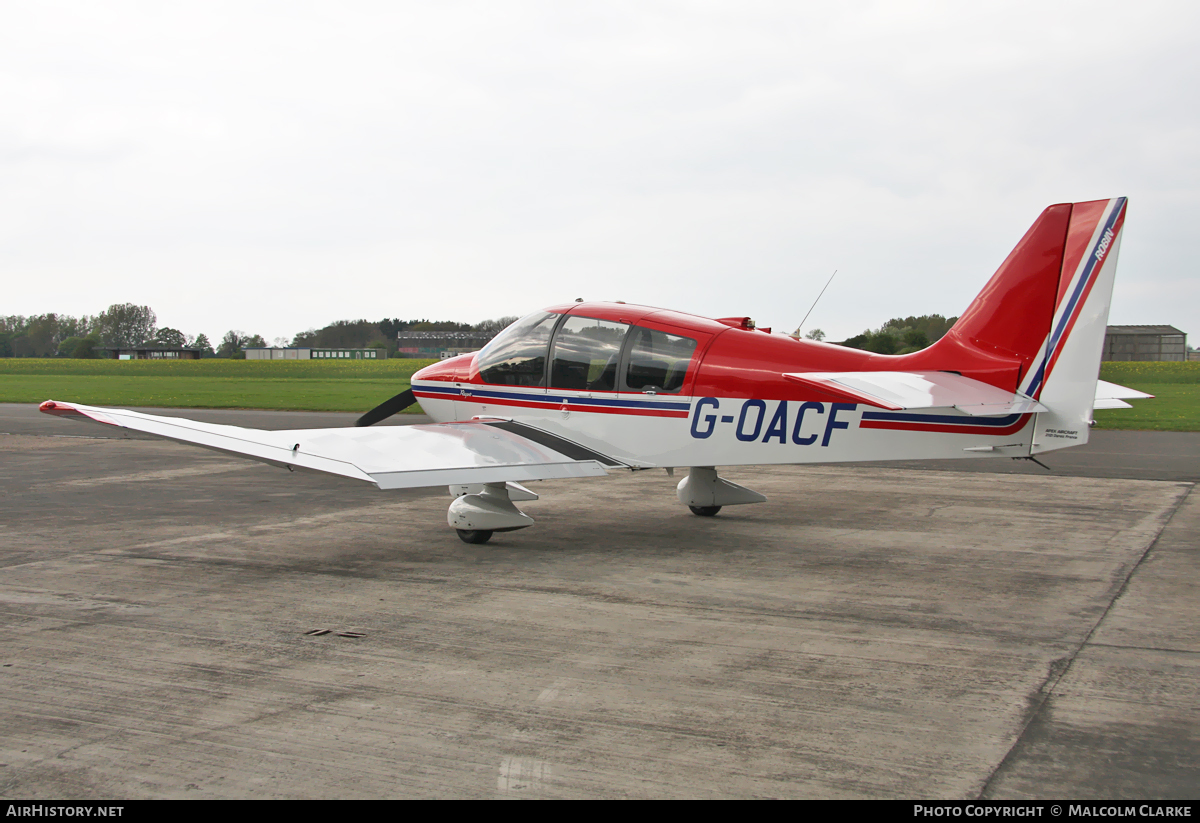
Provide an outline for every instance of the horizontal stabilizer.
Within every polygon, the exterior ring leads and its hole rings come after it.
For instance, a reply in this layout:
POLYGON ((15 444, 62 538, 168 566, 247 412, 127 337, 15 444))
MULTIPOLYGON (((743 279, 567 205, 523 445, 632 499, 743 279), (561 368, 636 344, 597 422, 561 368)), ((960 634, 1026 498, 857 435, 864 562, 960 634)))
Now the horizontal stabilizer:
POLYGON ((1146 399, 1153 398, 1153 395, 1098 379, 1096 387, 1093 410, 1110 409, 1119 409, 1132 408, 1131 404, 1123 401, 1129 399, 1146 399))
MULTIPOLYGON (((484 421, 380 427, 359 427, 270 431, 206 423, 180 418, 157 416, 132 411, 46 401, 40 408, 44 413, 134 430, 291 469, 304 469, 339 475, 376 484, 381 489, 413 488, 606 475, 605 469, 593 451, 584 459, 484 421)), ((567 448, 574 444, 556 437, 552 442, 567 448)), ((608 458, 608 465, 624 465, 608 458)))
POLYGON ((1149 399, 1154 397, 1153 395, 1098 379, 1096 387, 1095 396, 1095 400, 1108 399, 1149 399))
POLYGON ((938 408, 954 408, 973 416, 996 416, 1048 411, 1045 407, 1030 397, 995 387, 989 384, 951 372, 939 371, 890 372, 886 371, 865 372, 831 373, 784 373, 785 378, 852 401, 891 410, 938 408))

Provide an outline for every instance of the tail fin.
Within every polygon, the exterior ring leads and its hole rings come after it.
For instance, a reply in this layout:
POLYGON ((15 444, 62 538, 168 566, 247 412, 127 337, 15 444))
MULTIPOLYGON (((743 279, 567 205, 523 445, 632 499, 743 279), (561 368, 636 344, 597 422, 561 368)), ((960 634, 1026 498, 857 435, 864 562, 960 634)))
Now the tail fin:
POLYGON ((1050 206, 1040 216, 946 336, 924 351, 905 356, 904 368, 949 370, 1037 399, 1051 411, 1039 414, 1032 447, 1033 453, 1086 443, 1127 200, 1123 198, 1050 206))

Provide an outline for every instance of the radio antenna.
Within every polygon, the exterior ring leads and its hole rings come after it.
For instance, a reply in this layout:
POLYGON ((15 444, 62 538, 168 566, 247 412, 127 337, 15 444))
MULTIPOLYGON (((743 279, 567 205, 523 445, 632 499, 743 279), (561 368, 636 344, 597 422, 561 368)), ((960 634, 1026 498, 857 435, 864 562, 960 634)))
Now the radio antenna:
POLYGON ((834 278, 836 276, 837 270, 835 270, 806 314, 799 325, 799 329, 803 329, 806 320, 813 310, 834 278))

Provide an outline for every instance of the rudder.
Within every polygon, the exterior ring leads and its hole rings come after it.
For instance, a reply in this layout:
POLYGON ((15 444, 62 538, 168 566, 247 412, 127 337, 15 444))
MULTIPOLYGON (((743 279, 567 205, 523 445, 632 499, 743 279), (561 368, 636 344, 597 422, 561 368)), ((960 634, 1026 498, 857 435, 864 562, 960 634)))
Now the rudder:
POLYGON ((1126 208, 1128 198, 1120 198, 1074 204, 1066 240, 1051 329, 1031 371, 1021 380, 1020 391, 1038 399, 1051 411, 1038 414, 1032 444, 1032 454, 1087 443, 1090 426, 1126 208))

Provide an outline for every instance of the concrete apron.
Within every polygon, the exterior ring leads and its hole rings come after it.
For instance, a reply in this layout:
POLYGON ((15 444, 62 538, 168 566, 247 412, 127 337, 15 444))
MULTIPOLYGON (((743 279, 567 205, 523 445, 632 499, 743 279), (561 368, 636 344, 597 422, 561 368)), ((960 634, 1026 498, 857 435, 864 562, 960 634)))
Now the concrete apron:
POLYGON ((9 798, 266 797, 1193 797, 1198 780, 1197 575, 1200 502, 1184 483, 822 467, 722 471, 722 475, 767 495, 769 502, 694 518, 674 497, 677 480, 659 472, 533 485, 543 499, 520 505, 538 524, 477 547, 461 543, 444 524, 448 495, 385 495, 346 481, 284 472, 166 443, 11 437, 0 440, 0 615, 0 794, 9 798))

